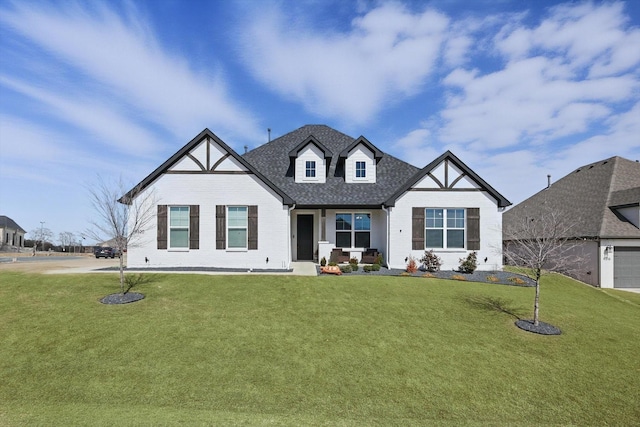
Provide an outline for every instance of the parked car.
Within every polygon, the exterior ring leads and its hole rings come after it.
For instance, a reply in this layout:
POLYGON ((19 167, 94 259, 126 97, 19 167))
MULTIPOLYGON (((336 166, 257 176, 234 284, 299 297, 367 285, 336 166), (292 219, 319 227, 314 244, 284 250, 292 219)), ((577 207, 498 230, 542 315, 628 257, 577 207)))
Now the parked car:
POLYGON ((94 254, 96 258, 102 258, 100 257, 109 258, 120 257, 120 251, 110 247, 103 247, 95 250, 94 254))

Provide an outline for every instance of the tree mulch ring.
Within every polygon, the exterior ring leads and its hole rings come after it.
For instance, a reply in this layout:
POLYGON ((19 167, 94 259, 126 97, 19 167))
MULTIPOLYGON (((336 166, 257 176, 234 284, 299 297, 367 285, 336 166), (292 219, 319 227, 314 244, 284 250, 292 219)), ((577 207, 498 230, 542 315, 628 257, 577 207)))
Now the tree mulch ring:
POLYGON ((132 303, 144 299, 144 295, 140 293, 132 292, 128 292, 123 295, 119 293, 111 294, 100 299, 100 302, 104 304, 123 304, 132 303))
POLYGON ((524 320, 522 319, 515 322, 516 326, 521 329, 526 331, 543 335, 561 335, 561 330, 554 326, 544 322, 539 321, 537 326, 535 325, 533 320, 524 320))

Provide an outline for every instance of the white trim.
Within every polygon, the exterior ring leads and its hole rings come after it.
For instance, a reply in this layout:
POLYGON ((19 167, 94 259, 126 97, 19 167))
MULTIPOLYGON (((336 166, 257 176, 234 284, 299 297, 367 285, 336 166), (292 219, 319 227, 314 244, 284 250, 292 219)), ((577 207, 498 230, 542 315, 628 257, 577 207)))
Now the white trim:
POLYGON ((190 206, 188 205, 168 205, 167 236, 167 250, 169 251, 182 252, 189 251, 190 247, 190 206), (171 232, 172 228, 183 230, 186 227, 171 227, 171 208, 187 208, 187 226, 186 224, 187 238, 186 247, 172 247, 171 242, 171 232))
POLYGON ((244 252, 248 251, 248 233, 249 229, 248 216, 248 205, 226 205, 226 225, 225 223, 226 230, 225 234, 226 240, 226 252, 244 252), (232 229, 229 225, 229 218, 230 220, 229 209, 232 208, 245 208, 245 214, 246 224, 244 227, 234 226, 232 229), (243 229, 245 230, 245 245, 242 247, 230 247, 229 242, 229 234, 230 229, 240 230, 243 229))
POLYGON ((468 232, 467 225, 467 208, 457 207, 426 207, 424 211, 424 240, 425 250, 433 250, 439 252, 448 252, 453 253, 457 252, 466 253, 468 232), (464 222, 463 228, 455 227, 451 228, 451 230, 463 230, 463 247, 448 247, 447 231, 449 230, 447 223, 448 218, 447 218, 449 210, 463 210, 464 222), (427 225, 427 216, 426 214, 427 210, 443 210, 443 227, 435 227, 429 228, 427 225), (427 245, 427 230, 442 230, 442 235, 443 247, 431 247, 427 245))

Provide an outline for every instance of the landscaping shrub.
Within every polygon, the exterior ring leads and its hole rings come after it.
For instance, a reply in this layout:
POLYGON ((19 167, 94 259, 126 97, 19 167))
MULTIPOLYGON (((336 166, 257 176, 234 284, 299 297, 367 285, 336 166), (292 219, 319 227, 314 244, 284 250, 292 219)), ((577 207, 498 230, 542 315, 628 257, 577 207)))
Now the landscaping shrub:
POLYGON ((467 280, 466 277, 457 274, 452 276, 452 279, 461 281, 465 281, 467 280))
POLYGON ((372 272, 373 271, 379 271, 381 267, 380 264, 374 263, 376 264, 371 265, 372 272))
POLYGON ((358 264, 350 264, 351 268, 353 272, 357 272, 359 269, 359 268, 358 264))
POLYGON ((322 266, 326 266, 327 262, 326 257, 322 257, 322 259, 320 261, 320 265, 322 266))
POLYGON ((526 283, 524 280, 518 277, 512 277, 508 278, 509 281, 515 284, 521 285, 526 283))
POLYGON ((378 254, 375 259, 375 260, 374 264, 383 265, 384 261, 384 260, 381 254, 378 254))
POLYGON ((434 272, 439 271, 442 264, 441 258, 434 253, 432 249, 428 251, 425 251, 424 256, 420 260, 426 270, 430 272, 434 272))
POLYGON ((357 258, 353 257, 349 259, 349 264, 355 264, 357 265, 359 261, 358 260, 357 258))
POLYGON ((430 273, 426 273, 421 276, 421 277, 426 278, 435 278, 436 276, 430 273))
POLYGON ((488 282, 492 282, 495 283, 499 281, 499 280, 496 276, 492 275, 490 275, 486 277, 486 279, 488 282))
POLYGON ((341 265, 340 268, 341 272, 344 273, 350 273, 352 272, 352 268, 350 264, 345 264, 347 265, 341 265))
POLYGON ((473 252, 469 253, 466 258, 461 258, 460 261, 459 271, 463 273, 471 274, 476 270, 477 266, 477 254, 474 250, 473 252))
POLYGON ((416 260, 413 256, 409 256, 408 259, 406 270, 406 272, 413 274, 413 273, 417 272, 418 268, 416 260))
POLYGON ((364 265, 363 267, 363 271, 367 273, 371 272, 372 270, 372 266, 370 265, 364 265))
POLYGON ((337 266, 337 262, 333 261, 331 261, 327 264, 330 266, 337 266))

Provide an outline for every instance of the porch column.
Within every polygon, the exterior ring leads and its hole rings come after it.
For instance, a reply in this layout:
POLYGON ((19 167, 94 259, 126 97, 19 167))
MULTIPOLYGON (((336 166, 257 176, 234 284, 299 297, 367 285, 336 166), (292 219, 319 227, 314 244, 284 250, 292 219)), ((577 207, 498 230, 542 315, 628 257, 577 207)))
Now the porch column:
POLYGON ((321 225, 320 234, 320 241, 326 241, 326 209, 322 207, 321 212, 321 216, 320 227, 321 225))

